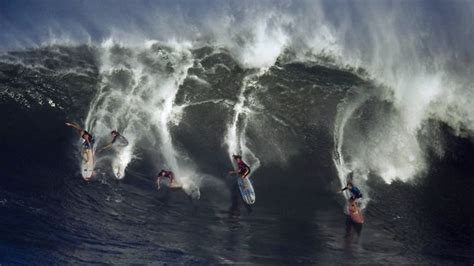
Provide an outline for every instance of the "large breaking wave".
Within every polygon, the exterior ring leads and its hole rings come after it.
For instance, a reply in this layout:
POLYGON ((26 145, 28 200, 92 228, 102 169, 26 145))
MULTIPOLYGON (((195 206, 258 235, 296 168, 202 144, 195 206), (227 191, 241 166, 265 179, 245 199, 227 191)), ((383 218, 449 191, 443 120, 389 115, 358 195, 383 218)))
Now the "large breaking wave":
MULTIPOLYGON (((368 154, 363 148, 353 146, 351 153, 356 153, 357 161, 349 162, 365 171, 374 171, 390 183, 395 179, 407 180, 426 170, 427 164, 416 136, 425 121, 432 118, 447 123, 463 136, 470 135, 473 129, 472 90, 471 85, 473 69, 469 63, 473 57, 473 52, 468 43, 473 34, 468 28, 470 21, 465 19, 473 12, 473 6, 466 2, 448 3, 441 1, 422 1, 397 5, 391 2, 367 3, 315 1, 293 3, 284 1, 253 3, 218 2, 194 3, 177 2, 139 3, 122 3, 118 5, 106 1, 85 5, 78 2, 73 4, 57 3, 53 11, 45 10, 31 14, 30 9, 20 10, 14 19, 7 13, 1 22, 11 27, 1 38, 6 47, 47 43, 81 42, 94 43, 110 38, 130 47, 145 47, 154 39, 192 45, 207 43, 228 49, 243 68, 269 68, 286 50, 291 52, 291 60, 304 61, 316 61, 363 71, 362 75, 373 80, 380 85, 376 94, 379 99, 393 102, 394 110, 385 121, 371 123, 386 125, 374 126, 370 137, 346 144, 355 145, 369 141, 370 151, 375 149, 381 152, 368 154), (62 18, 61 23, 47 16, 62 7, 70 17, 62 18), (374 134, 383 135, 385 139, 382 144, 374 134), (26 34, 14 34, 25 29, 26 34)), ((20 7, 10 4, 5 10, 13 12, 20 7)), ((101 65, 107 69, 107 56, 103 56, 101 65)), ((43 8, 44 3, 33 4, 43 8)), ((336 125, 347 128, 352 125, 336 125)))
MULTIPOLYGON (((112 182, 110 165, 118 165, 127 169, 124 182, 139 182, 132 187, 151 187, 151 177, 161 168, 173 168, 189 195, 213 206, 227 194, 225 173, 232 165, 231 154, 241 153, 252 166, 258 189, 264 206, 274 205, 276 190, 291 198, 309 182, 319 186, 316 193, 333 195, 333 191, 346 182, 346 175, 353 170, 355 182, 364 190, 365 207, 371 198, 382 199, 376 179, 395 186, 429 178, 444 156, 453 153, 451 138, 470 143, 474 132, 474 90, 472 86, 474 52, 469 42, 474 34, 469 26, 474 7, 468 2, 421 1, 412 3, 321 1, 240 3, 213 1, 203 3, 167 2, 124 2, 119 5, 103 1, 86 5, 76 2, 69 4, 57 2, 52 9, 43 9, 46 3, 31 3, 31 11, 14 4, 4 4, 0 23, 9 27, 0 37, 4 52, 1 58, 2 104, 21 110, 21 114, 42 113, 32 120, 49 118, 46 128, 55 128, 66 119, 80 121, 98 137, 99 146, 107 142, 110 130, 117 129, 129 139, 130 145, 120 151, 98 155, 98 180, 105 184, 112 182), (299 181, 286 187, 288 176, 299 181)), ((70 138, 66 137, 58 154, 66 154, 72 150, 70 138)), ((5 146, 7 150, 16 149, 11 158, 21 159, 27 149, 5 146)), ((73 170, 66 167, 55 174, 56 178, 73 170)), ((373 215, 390 215, 380 206, 373 215)), ((305 197, 295 197, 287 202, 305 202, 305 197)), ((6 167, 5 173, 13 176, 16 170, 6 167)), ((111 192, 120 203, 125 196, 111 192)), ((78 168, 78 158, 69 160, 78 168)), ((75 196, 80 192, 67 186, 75 196)), ((22 128, 12 120, 12 128, 22 128)), ((279 205, 289 204, 276 199, 279 205)), ((41 126, 33 125, 41 133, 41 126)))

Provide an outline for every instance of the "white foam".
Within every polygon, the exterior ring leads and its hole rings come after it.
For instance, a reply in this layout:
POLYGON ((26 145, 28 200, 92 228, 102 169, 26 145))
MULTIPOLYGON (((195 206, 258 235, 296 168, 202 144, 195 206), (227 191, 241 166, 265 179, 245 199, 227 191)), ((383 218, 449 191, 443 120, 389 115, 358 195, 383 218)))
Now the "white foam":
MULTIPOLYGON (((37 42, 26 36, 19 36, 13 33, 22 32, 11 23, 4 34, 12 37, 11 43, 42 44, 54 44, 97 43, 97 38, 90 37, 87 28, 78 17, 87 17, 90 25, 97 25, 96 31, 101 33, 102 49, 107 50, 116 45, 136 48, 132 60, 135 89, 122 98, 137 105, 151 104, 135 96, 148 91, 137 84, 144 81, 137 77, 149 76, 137 58, 137 52, 149 49, 156 43, 171 42, 170 47, 189 46, 193 43, 209 43, 229 50, 242 66, 248 68, 267 68, 273 64, 285 49, 289 49, 300 60, 324 58, 341 67, 361 67, 367 71, 370 78, 390 89, 391 93, 385 100, 392 101, 399 116, 385 133, 385 141, 360 154, 359 164, 385 175, 384 179, 389 183, 395 179, 409 180, 425 169, 424 156, 416 139, 416 135, 427 119, 434 119, 447 123, 463 136, 472 136, 474 131, 473 79, 474 75, 472 41, 471 20, 474 5, 472 1, 458 1, 454 3, 437 3, 441 8, 432 8, 423 1, 413 1, 404 5, 395 5, 382 1, 375 1, 367 5, 349 4, 337 1, 221 2, 208 3, 205 9, 200 8, 198 3, 141 6, 134 3, 117 7, 108 19, 98 15, 108 8, 107 4, 98 3, 93 8, 79 7, 74 11, 81 15, 65 24, 47 18, 32 25, 37 32, 49 32, 37 42), (405 160, 392 153, 378 150, 395 150, 401 154, 407 154, 410 159, 405 160), (129 13, 132 5, 134 12, 129 13)), ((164 117, 155 117, 158 124, 163 125, 168 118, 179 120, 167 102, 163 105, 164 117)), ((112 64, 108 55, 101 59, 103 72, 127 68, 127 65, 112 64)), ((237 133, 229 133, 227 142, 233 153, 242 149, 237 133)), ((169 165, 175 165, 173 151, 169 150, 169 165)), ((235 116, 229 132, 237 132, 235 116)), ((244 114, 244 110, 236 105, 235 113, 244 114)), ((172 90, 174 84, 169 84, 169 89, 161 87, 160 91, 172 90)), ((97 110, 98 115, 106 115, 107 110, 97 110)), ((128 134, 141 134, 132 129, 128 134)), ((169 139, 165 132, 161 139, 169 139)), ((106 125, 113 126, 115 121, 106 125)))
POLYGON ((255 79, 260 75, 264 74, 264 70, 245 77, 241 87, 237 102, 234 106, 233 111, 234 111, 233 118, 227 128, 227 133, 224 140, 228 150, 229 159, 234 163, 233 155, 241 155, 245 161, 250 164, 254 173, 260 166, 260 161, 247 144, 247 138, 246 133, 248 122, 252 115, 252 112, 246 104, 247 99, 246 94, 251 87, 255 85, 255 79))
POLYGON ((151 142, 164 159, 157 168, 168 168, 174 172, 178 181, 182 183, 188 192, 195 196, 199 196, 198 178, 194 179, 192 173, 196 172, 193 166, 183 160, 185 155, 175 149, 169 127, 175 116, 175 110, 174 101, 180 86, 187 75, 187 70, 193 62, 188 43, 181 43, 171 42, 165 44, 154 41, 149 41, 140 46, 124 46, 110 39, 103 42, 101 68, 102 85, 92 105, 87 118, 86 123, 95 135, 106 139, 112 129, 118 129, 129 141, 129 146, 119 150, 113 160, 113 164, 121 167, 124 171, 134 157, 135 147, 139 141, 147 140, 151 142), (172 65, 174 70, 169 72, 168 64, 172 65))

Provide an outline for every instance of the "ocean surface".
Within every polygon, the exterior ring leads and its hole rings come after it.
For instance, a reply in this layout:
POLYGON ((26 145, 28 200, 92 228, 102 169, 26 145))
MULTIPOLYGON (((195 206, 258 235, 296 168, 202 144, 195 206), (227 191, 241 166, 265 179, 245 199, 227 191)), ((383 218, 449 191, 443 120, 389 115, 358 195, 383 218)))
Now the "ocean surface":
POLYGON ((240 4, 235 2, 205 1, 194 3, 138 2, 132 15, 125 12, 131 3, 124 2, 106 12, 112 17, 102 20, 92 16, 112 3, 65 3, 53 1, 23 2, 33 4, 27 8, 11 3, 1 4, 5 15, 0 22, 9 27, 0 38, 3 43, 0 59, 0 264, 267 264, 403 264, 472 265, 474 261, 474 129, 472 45, 461 46, 462 41, 474 35, 472 31, 457 32, 474 9, 470 3, 460 1, 446 7, 442 0, 423 10, 428 1, 409 3, 382 1, 365 11, 348 0, 343 8, 329 1, 292 3, 284 1, 240 4), (240 153, 252 169, 250 177, 256 192, 256 203, 248 210, 240 199, 235 177, 227 173, 235 168, 231 155, 240 153), (96 152, 95 174, 90 182, 81 177, 81 142, 75 130, 65 126, 65 122, 76 122, 94 135, 96 152), (365 219, 364 225, 354 224, 346 213, 347 194, 339 193, 349 173, 364 195, 361 205, 365 219), (155 176, 162 168, 173 171, 184 189, 156 188, 155 176), (98 151, 111 141, 110 131, 115 129, 128 139, 129 146, 98 151), (126 23, 144 25, 140 31, 123 26, 120 34, 110 29, 126 23), (386 21, 383 31, 367 26, 369 21, 386 21), (444 14, 453 25, 433 20, 431 14, 444 14), (125 177, 116 178, 111 166, 125 168, 125 177), (74 26, 82 25, 89 38, 86 42, 74 26), (306 13, 309 7, 326 18, 315 18, 306 13), (391 41, 402 32, 406 38, 396 45, 391 41), (57 37, 56 30, 70 34, 66 40, 57 37), (357 14, 365 14, 360 24, 352 23, 357 14), (205 24, 213 14, 218 25, 205 24), (28 21, 24 18, 36 8, 38 12, 28 21), (49 26, 50 34, 46 34, 39 22, 49 26), (411 11, 420 11, 419 18, 410 17, 411 11), (132 40, 124 32, 138 33, 132 40), (162 37, 177 31, 170 40, 162 37))

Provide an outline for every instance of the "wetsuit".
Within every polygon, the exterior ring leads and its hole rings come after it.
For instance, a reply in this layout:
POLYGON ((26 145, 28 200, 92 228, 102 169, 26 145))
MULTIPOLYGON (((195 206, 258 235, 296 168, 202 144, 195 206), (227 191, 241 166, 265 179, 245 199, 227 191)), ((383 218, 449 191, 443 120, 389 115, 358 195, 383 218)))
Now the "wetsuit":
POLYGON ((251 171, 250 167, 241 160, 240 161, 239 163, 238 161, 238 174, 243 177, 245 177, 248 176, 249 175, 251 171), (246 173, 247 171, 247 174, 245 174, 246 173), (244 175, 244 174, 246 175, 244 176, 244 175))
POLYGON ((362 194, 358 188, 354 186, 353 185, 351 189, 350 189, 347 187, 343 188, 342 191, 347 190, 345 189, 349 189, 349 192, 350 190, 352 197, 351 195, 351 200, 355 200, 359 198, 362 198, 362 194))
POLYGON ((160 178, 165 177, 170 179, 170 182, 174 181, 173 180, 173 173, 170 171, 163 171, 165 170, 161 171, 162 172, 158 173, 158 178, 160 178))
POLYGON ((95 140, 93 136, 88 132, 84 130, 81 136, 81 137, 83 140, 83 147, 86 149, 92 149, 95 142, 95 140))

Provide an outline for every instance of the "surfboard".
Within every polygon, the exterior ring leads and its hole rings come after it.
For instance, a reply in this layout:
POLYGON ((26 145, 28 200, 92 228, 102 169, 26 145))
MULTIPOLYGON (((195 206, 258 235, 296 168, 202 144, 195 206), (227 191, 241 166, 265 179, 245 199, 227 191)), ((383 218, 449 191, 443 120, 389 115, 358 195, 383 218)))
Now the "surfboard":
POLYGON ((170 183, 169 179, 168 178, 164 178, 163 180, 162 178, 161 184, 171 189, 180 189, 184 186, 182 184, 175 179, 174 179, 173 183, 170 183))
POLYGON ((114 174, 117 179, 122 179, 124 176, 125 175, 124 170, 122 166, 121 160, 119 159, 115 159, 112 165, 112 169, 114 174))
POLYGON ((363 224, 364 222, 364 218, 360 209, 357 205, 354 204, 352 207, 349 203, 348 210, 349 208, 349 213, 351 220, 355 223, 359 224, 363 224))
POLYGON ((177 181, 172 182, 174 183, 169 184, 169 188, 175 189, 179 189, 182 188, 182 184, 177 181))
POLYGON ((83 149, 83 157, 81 167, 81 171, 82 175, 85 180, 89 180, 92 176, 94 172, 94 157, 93 150, 91 149, 83 149))
POLYGON ((124 171, 122 171, 121 166, 118 164, 114 164, 116 165, 113 165, 112 169, 114 174, 117 179, 122 179, 124 176, 124 171))
POLYGON ((245 203, 251 205, 255 203, 256 197, 255 192, 249 177, 247 177, 243 179, 240 177, 238 177, 237 180, 238 185, 243 199, 245 203))

